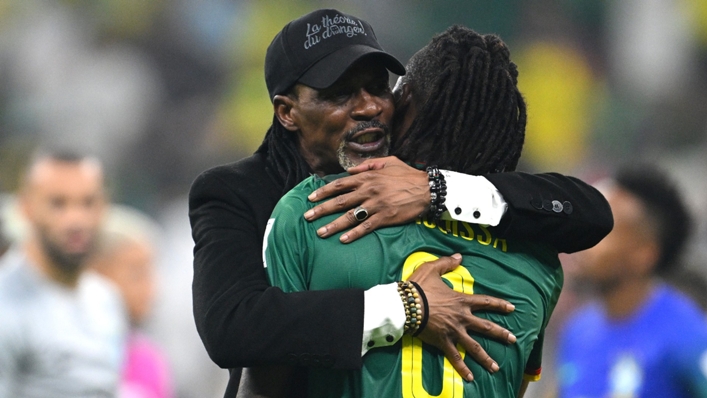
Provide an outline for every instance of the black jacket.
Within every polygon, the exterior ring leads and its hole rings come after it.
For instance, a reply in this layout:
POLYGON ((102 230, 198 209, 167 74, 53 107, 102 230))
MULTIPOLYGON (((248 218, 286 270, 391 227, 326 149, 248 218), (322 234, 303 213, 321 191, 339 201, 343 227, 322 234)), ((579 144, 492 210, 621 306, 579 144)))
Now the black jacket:
MULTIPOLYGON (((264 155, 257 154, 240 161, 205 171, 194 181, 189 198, 189 213, 195 245, 194 252, 193 307, 197 329, 212 360, 222 368, 231 368, 231 378, 227 392, 228 396, 234 396, 240 381, 240 367, 280 364, 331 367, 341 369, 360 369, 364 303, 362 290, 311 291, 285 294, 278 288, 269 286, 262 260, 262 241, 268 219, 277 202, 283 194, 284 186, 267 168, 264 155)), ((561 252, 570 252, 589 248, 599 242, 612 228, 613 221, 608 203, 597 190, 577 179, 556 174, 501 173, 485 176, 499 189, 510 208, 497 230, 500 236, 537 240, 552 244, 561 252), (553 200, 563 203, 563 211, 553 208, 553 200)))

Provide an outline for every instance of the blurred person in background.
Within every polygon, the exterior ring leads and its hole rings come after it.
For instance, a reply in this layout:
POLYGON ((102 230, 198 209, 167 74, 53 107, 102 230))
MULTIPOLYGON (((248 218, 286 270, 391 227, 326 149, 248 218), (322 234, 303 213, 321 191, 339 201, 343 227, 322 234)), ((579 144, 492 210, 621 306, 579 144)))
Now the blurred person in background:
POLYGON ((137 215, 123 212, 111 215, 101 236, 98 252, 91 261, 92 268, 115 283, 121 293, 128 313, 131 329, 127 340, 126 357, 120 387, 120 398, 169 398, 173 396, 173 391, 170 373, 162 352, 150 338, 140 331, 140 327, 149 316, 154 303, 156 286, 154 265, 156 230, 149 221, 137 215))
POLYGON ((599 189, 605 194, 613 211, 615 223, 613 231, 595 247, 576 255, 578 288, 587 289, 596 297, 596 301, 577 311, 564 325, 559 340, 558 361, 559 397, 564 398, 595 397, 653 397, 658 398, 707 397, 707 324, 700 308, 690 299, 665 283, 665 278, 679 270, 681 253, 689 237, 691 218, 679 192, 665 173, 650 164, 619 169, 613 178, 598 184, 599 189))
POLYGON ((704 265, 701 265, 690 262, 681 269, 677 270, 669 275, 666 275, 666 281, 690 297, 701 308, 703 312, 707 313, 707 280, 700 269, 704 269, 704 265))
MULTIPOLYGON (((381 49, 369 24, 335 10, 318 10, 289 23, 273 40, 266 56, 266 81, 275 112, 272 125, 257 153, 245 160, 207 170, 194 181, 190 194, 190 218, 194 242, 194 314, 198 331, 211 358, 221 367, 233 368, 226 396, 234 396, 240 381, 240 367, 279 364, 358 370, 371 340, 375 347, 392 346, 403 334, 404 314, 395 283, 367 289, 312 291, 285 294, 279 289, 270 287, 262 264, 263 239, 273 207, 282 195, 312 173, 324 175, 343 171, 337 151, 359 160, 387 154, 389 128, 393 115, 393 100, 387 70, 403 75, 402 64, 381 49)), ((504 235, 539 240, 565 252, 591 247, 604 233, 604 217, 589 206, 573 210, 572 203, 606 203, 601 194, 581 181, 554 174, 537 176, 521 173, 496 173, 493 183, 481 176, 449 177, 447 204, 459 220, 497 225, 504 235)), ((490 371, 496 363, 457 324, 506 341, 510 332, 472 315, 471 311, 491 309, 507 313, 512 307, 507 302, 480 295, 471 296, 441 288, 429 302, 446 301, 454 306, 429 306, 430 325, 428 342, 443 350, 463 376, 471 373, 459 356, 455 343, 465 344, 468 354, 490 371)), ((346 214, 353 223, 341 222, 338 226, 377 227, 409 222, 430 208, 431 198, 427 173, 391 160, 391 166, 358 177, 357 182, 375 182, 377 189, 361 189, 367 199, 364 205, 371 217, 359 224, 350 210, 346 214)), ((416 273, 409 280, 418 281, 424 291, 427 281, 418 280, 416 273)), ((354 199, 326 203, 361 204, 354 199)))
POLYGON ((94 158, 60 152, 38 154, 31 163, 24 177, 18 199, 22 212, 30 226, 30 233, 23 245, 7 254, 6 269, 0 277, 0 397, 78 397, 115 396, 123 361, 127 324, 121 297, 112 284, 94 272, 86 270, 87 260, 94 250, 106 203, 102 165, 94 158))

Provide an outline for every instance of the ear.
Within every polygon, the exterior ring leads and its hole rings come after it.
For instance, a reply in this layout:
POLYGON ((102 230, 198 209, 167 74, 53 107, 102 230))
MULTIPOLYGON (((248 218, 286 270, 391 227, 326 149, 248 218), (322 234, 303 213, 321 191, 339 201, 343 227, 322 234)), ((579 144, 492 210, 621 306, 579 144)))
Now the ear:
POLYGON ((393 91, 396 111, 405 109, 412 104, 412 92, 411 85, 407 83, 404 83, 399 79, 393 91))
POLYGON ((410 84, 406 83, 402 85, 402 94, 401 101, 406 105, 410 105, 412 102, 412 89, 410 84))
POLYGON ((395 110, 394 137, 396 141, 401 139, 405 136, 417 117, 417 108, 413 96, 411 84, 400 83, 396 85, 395 94, 396 92, 395 110))
POLYGON ((293 110, 295 106, 295 101, 291 97, 284 95, 276 95, 273 100, 274 113, 282 125, 288 130, 294 132, 299 130, 293 110))

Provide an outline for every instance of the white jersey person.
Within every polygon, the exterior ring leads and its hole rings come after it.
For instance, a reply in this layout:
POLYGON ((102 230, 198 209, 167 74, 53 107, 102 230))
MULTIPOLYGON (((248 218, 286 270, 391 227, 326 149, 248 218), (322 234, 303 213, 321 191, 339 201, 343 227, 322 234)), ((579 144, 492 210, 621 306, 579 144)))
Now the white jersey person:
POLYGON ((94 247, 106 204, 102 167, 96 159, 70 154, 52 153, 38 155, 31 163, 24 177, 18 199, 20 207, 29 224, 29 235, 22 244, 12 248, 3 260, 5 269, 0 275, 0 398, 47 397, 115 397, 122 364, 127 326, 124 308, 117 290, 107 281, 85 267, 94 247))

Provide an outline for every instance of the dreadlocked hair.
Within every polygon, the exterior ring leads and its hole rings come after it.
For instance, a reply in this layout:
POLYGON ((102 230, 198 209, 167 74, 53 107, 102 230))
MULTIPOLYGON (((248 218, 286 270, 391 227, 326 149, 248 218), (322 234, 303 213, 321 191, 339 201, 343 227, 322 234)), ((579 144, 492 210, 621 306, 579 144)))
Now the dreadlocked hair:
POLYGON ((510 51, 497 35, 481 35, 468 28, 456 25, 435 36, 429 44, 415 54, 408 63, 403 82, 411 85, 413 100, 419 111, 410 128, 395 147, 394 154, 404 160, 420 162, 470 174, 480 174, 515 170, 519 159, 524 141, 526 118, 526 105, 517 87, 518 68, 510 59, 510 51))
POLYGON ((273 121, 256 153, 258 153, 266 155, 267 163, 272 172, 281 182, 284 185, 283 194, 308 177, 312 172, 310 167, 300 153, 298 147, 297 135, 285 129, 275 115, 273 121))

